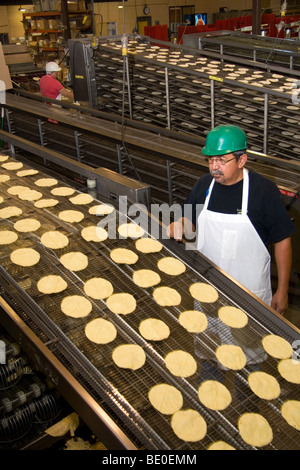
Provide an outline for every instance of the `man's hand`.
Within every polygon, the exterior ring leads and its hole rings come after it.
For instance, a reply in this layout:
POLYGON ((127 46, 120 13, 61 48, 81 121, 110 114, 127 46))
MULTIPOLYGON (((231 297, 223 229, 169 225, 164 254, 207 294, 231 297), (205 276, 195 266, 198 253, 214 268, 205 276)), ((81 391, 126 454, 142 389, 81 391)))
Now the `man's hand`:
POLYGON ((288 306, 288 296, 287 292, 285 292, 282 294, 277 290, 273 296, 271 304, 271 307, 281 315, 284 315, 286 310, 288 306))
POLYGON ((168 226, 166 230, 167 236, 171 237, 169 238, 173 238, 177 241, 181 241, 184 233, 183 224, 183 219, 179 219, 178 221, 174 222, 173 222, 168 226))
POLYGON ((188 219, 184 217, 183 217, 172 223, 167 227, 166 232, 166 233, 170 238, 174 238, 177 241, 181 241, 184 235, 190 239, 192 239, 195 235, 195 228, 192 222, 188 219))

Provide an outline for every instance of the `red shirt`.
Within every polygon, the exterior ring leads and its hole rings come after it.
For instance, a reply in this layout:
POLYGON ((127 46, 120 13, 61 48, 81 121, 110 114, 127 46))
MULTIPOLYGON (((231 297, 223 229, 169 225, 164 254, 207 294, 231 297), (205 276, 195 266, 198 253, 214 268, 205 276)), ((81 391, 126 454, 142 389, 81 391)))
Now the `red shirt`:
POLYGON ((60 92, 63 88, 63 86, 57 79, 52 76, 48 74, 47 74, 41 78, 39 84, 42 97, 43 96, 48 97, 54 99, 60 99, 60 92))

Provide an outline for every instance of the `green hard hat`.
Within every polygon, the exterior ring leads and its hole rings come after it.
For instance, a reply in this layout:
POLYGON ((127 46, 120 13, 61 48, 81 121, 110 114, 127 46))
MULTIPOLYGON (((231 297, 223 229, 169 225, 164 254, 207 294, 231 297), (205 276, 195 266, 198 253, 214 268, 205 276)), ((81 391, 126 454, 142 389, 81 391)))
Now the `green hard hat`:
POLYGON ((247 147, 247 138, 245 133, 240 127, 233 125, 221 125, 216 127, 208 134, 205 147, 202 150, 202 154, 210 156, 215 156, 228 154, 236 151, 246 149, 247 147))

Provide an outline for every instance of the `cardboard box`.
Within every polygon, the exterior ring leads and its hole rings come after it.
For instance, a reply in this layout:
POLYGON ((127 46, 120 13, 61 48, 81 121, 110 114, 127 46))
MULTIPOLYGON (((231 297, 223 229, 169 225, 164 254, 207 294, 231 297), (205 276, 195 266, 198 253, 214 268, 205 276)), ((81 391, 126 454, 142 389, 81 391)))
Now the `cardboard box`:
POLYGON ((48 20, 43 19, 40 19, 36 20, 36 29, 39 30, 49 29, 49 25, 48 20))
MULTIPOLYGON (((68 1, 67 3, 69 12, 80 11, 85 11, 86 9, 85 1, 83 0, 79 0, 77 1, 68 1)), ((61 11, 61 0, 58 0, 57 3, 57 11, 61 11)))
POLYGON ((32 2, 34 6, 34 11, 36 12, 40 12, 41 10, 41 4, 40 0, 32 0, 32 2))
POLYGON ((50 11, 50 4, 49 0, 40 0, 41 4, 41 11, 46 12, 50 11))
POLYGON ((50 7, 50 11, 57 11, 57 0, 49 0, 50 7))
POLYGON ((55 30, 60 29, 60 22, 59 20, 49 19, 48 22, 48 29, 52 29, 55 30))

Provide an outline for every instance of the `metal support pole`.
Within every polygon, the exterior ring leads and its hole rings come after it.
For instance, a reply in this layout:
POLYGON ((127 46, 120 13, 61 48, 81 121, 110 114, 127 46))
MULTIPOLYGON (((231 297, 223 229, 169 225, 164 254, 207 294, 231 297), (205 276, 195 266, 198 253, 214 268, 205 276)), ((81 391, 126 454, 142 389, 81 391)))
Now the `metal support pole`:
POLYGON ((125 59, 126 75, 127 84, 128 100, 129 110, 131 120, 132 118, 132 108, 131 95, 130 80, 129 71, 128 56, 125 56, 124 59, 125 59))
POLYGON ((169 78, 168 73, 168 69, 166 66, 165 71, 165 77, 166 95, 166 100, 167 118, 167 128, 170 129, 171 129, 171 121, 170 104, 169 85, 169 78))
POLYGON ((171 166, 170 160, 168 160, 166 161, 167 167, 167 171, 168 185, 169 199, 169 203, 170 205, 173 204, 173 198, 172 183, 171 166))
POLYGON ((68 39, 71 39, 71 33, 69 17, 68 4, 67 0, 61 0, 61 16, 64 29, 64 38, 67 42, 68 39))
POLYGON ((264 134, 263 151, 266 155, 267 154, 268 148, 268 127, 269 107, 269 97, 268 93, 265 93, 264 100, 264 134))
POLYGON ((261 35, 261 23, 262 7, 261 9, 262 1, 260 0, 253 0, 252 3, 252 34, 255 35, 261 35))
MULTIPOLYGON (((43 148, 45 145, 43 131, 42 126, 42 122, 40 118, 38 118, 38 126, 40 139, 40 143, 43 148)), ((47 160, 44 157, 43 161, 45 165, 47 160)))
POLYGON ((119 172, 120 174, 124 174, 123 173, 122 156, 121 147, 118 143, 117 146, 117 154, 118 158, 119 172))
POLYGON ((212 130, 215 126, 215 95, 214 90, 215 92, 215 85, 214 80, 211 80, 211 128, 212 130))
POLYGON ((80 163, 81 160, 80 148, 79 139, 79 134, 77 130, 74 130, 74 134, 76 147, 77 159, 80 163))
MULTIPOLYGON (((5 109, 5 113, 7 122, 8 132, 11 133, 12 133, 11 125, 9 117, 9 113, 8 109, 5 109)), ((12 156, 15 157, 15 148, 13 144, 11 142, 9 145, 12 156)))

